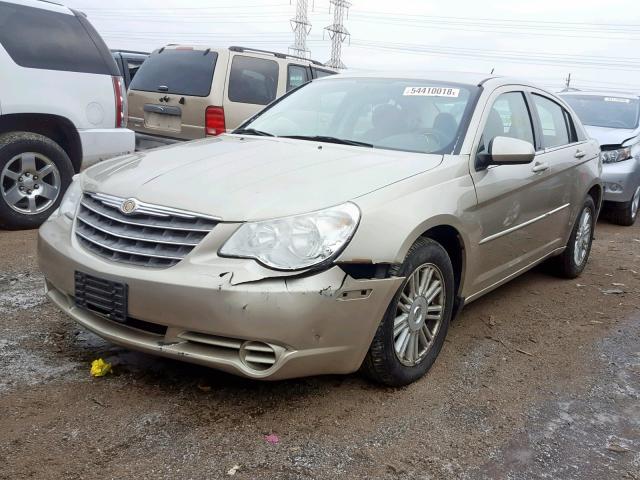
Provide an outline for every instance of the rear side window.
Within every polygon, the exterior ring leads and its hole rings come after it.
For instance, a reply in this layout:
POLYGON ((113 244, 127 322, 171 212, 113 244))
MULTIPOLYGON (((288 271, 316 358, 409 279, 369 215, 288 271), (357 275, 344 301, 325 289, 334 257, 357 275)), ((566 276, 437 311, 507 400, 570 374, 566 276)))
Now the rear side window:
POLYGON ((541 125, 542 130, 544 147, 549 148, 570 144, 570 134, 567 125, 567 120, 565 110, 558 104, 546 98, 539 95, 533 94, 533 99, 541 125))
POLYGON ((167 93, 179 95, 205 97, 210 94, 217 57, 217 53, 212 51, 177 49, 163 49, 153 53, 143 63, 134 75, 130 88, 134 90, 167 93))
POLYGON ((312 67, 312 70, 314 78, 321 78, 335 74, 335 72, 328 71, 312 67))
POLYGON ((309 80, 308 70, 305 66, 290 64, 287 70, 287 92, 303 84, 309 80))
POLYGON ((264 105, 268 104, 275 99, 277 94, 278 74, 279 67, 277 62, 271 60, 235 55, 232 62, 229 83, 228 95, 229 99, 234 102, 264 105))
MULTIPOLYGON (((61 13, 30 7, 0 2, 0 42, 15 63, 23 67, 52 70, 114 75, 115 65, 109 55, 109 65, 87 29, 91 28, 87 21, 87 28, 83 25, 79 18, 74 15, 61 13)), ((104 45, 100 39, 100 47, 104 45)))

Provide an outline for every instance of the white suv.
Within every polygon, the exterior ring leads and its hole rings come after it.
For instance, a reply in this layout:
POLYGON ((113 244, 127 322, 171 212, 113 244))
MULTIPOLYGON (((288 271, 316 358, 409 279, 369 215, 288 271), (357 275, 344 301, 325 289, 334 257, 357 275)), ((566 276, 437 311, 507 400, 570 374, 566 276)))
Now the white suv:
POLYGON ((135 134, 126 128, 126 94, 122 78, 108 48, 83 14, 59 5, 35 0, 0 0, 0 228, 30 228, 40 225, 58 205, 73 175, 82 168, 104 159, 132 152, 135 146, 135 134))

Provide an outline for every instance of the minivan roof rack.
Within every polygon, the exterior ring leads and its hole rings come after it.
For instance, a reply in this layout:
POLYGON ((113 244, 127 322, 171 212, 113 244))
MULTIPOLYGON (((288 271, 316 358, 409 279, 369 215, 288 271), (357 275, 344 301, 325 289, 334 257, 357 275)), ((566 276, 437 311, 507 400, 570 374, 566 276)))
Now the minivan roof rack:
POLYGON ((315 65, 324 66, 322 63, 315 60, 299 56, 277 52, 259 49, 237 46, 230 46, 229 50, 236 52, 252 52, 263 53, 273 55, 279 58, 294 58, 302 60, 308 61, 315 65))

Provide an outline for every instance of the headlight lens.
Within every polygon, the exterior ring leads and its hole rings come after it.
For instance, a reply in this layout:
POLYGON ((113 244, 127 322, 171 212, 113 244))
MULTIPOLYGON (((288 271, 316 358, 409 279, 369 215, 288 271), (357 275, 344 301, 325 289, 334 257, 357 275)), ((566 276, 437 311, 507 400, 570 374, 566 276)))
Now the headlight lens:
POLYGON ((75 179, 69 186, 61 202, 59 209, 59 213, 65 216, 70 219, 73 219, 76 212, 77 207, 82 195, 82 191, 80 181, 75 179))
POLYGON ((602 163, 615 163, 626 160, 631 158, 631 148, 627 147, 614 150, 606 150, 601 152, 602 163))
POLYGON ((270 220, 243 224, 220 249, 219 255, 229 257, 252 258, 271 268, 282 270, 295 270, 304 269, 324 262, 336 256, 346 245, 352 237, 360 218, 360 211, 354 203, 346 203, 341 205, 316 212, 270 220))

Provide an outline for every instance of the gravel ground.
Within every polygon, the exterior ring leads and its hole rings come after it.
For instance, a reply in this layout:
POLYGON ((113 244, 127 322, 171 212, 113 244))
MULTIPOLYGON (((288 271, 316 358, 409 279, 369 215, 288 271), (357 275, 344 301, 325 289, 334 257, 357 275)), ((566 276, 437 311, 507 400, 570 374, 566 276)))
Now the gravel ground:
POLYGON ((498 479, 640 479, 640 227, 623 228, 600 222, 589 266, 582 277, 573 281, 556 279, 537 268, 467 307, 452 327, 440 357, 428 376, 414 385, 393 390, 368 383, 357 375, 320 377, 273 383, 257 383, 189 365, 120 349, 77 327, 45 300, 35 256, 35 232, 0 232, 0 478, 7 478, 119 478, 226 478, 251 479, 345 478, 498 479), (89 376, 90 361, 100 356, 114 364, 114 374, 97 380, 89 376))

